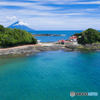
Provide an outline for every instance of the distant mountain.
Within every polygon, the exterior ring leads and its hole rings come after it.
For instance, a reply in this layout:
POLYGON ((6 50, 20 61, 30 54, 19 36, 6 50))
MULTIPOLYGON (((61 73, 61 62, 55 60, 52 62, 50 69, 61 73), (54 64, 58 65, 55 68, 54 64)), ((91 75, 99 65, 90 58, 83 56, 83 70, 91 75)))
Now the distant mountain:
POLYGON ((7 27, 9 28, 13 28, 14 29, 15 28, 24 30, 29 31, 35 31, 35 30, 28 27, 26 26, 29 24, 22 22, 24 21, 18 21, 14 23, 7 27))

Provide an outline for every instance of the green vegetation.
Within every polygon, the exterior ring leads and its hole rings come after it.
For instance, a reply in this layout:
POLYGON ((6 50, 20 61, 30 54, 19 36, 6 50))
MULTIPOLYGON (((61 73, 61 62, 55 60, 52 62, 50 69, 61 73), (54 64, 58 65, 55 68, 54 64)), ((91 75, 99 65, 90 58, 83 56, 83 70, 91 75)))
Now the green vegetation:
POLYGON ((1 24, 0 26, 0 47, 9 47, 21 45, 28 44, 36 44, 37 43, 37 39, 35 39, 33 35, 30 33, 29 33, 26 31, 19 29, 14 28, 16 29, 6 28, 4 28, 1 24))
POLYGON ((78 36, 78 43, 81 44, 89 44, 96 43, 100 43, 100 32, 94 29, 90 28, 80 33, 75 33, 74 35, 78 36))

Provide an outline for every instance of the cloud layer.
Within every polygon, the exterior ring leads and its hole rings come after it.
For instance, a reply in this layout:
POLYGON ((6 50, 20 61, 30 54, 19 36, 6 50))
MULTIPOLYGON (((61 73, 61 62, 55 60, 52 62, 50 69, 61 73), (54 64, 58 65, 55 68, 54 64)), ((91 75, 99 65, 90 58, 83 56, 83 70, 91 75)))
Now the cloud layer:
POLYGON ((92 28, 99 29, 100 21, 100 5, 99 7, 100 1, 96 0, 98 1, 88 0, 90 1, 82 0, 17 0, 13 1, 9 0, 4 0, 6 1, 1 0, 0 3, 0 24, 2 24, 6 27, 18 20, 22 20, 24 21, 20 21, 18 25, 28 25, 29 23, 29 27, 30 27, 37 30, 82 30, 90 27, 92 28))
POLYGON ((17 24, 14 24, 14 26, 23 25, 28 26, 28 24, 23 22, 21 19, 17 24))

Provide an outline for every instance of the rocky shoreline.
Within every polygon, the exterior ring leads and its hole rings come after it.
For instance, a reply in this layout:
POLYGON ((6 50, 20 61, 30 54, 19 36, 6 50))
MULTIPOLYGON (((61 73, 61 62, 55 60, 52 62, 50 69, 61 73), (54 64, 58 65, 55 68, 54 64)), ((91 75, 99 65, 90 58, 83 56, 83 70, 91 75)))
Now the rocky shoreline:
POLYGON ((42 45, 29 45, 17 47, 2 49, 0 49, 0 57, 5 57, 18 56, 22 55, 25 56, 30 55, 41 52, 48 51, 49 51, 64 50, 65 52, 70 51, 90 51, 88 52, 92 51, 96 51, 100 50, 100 44, 93 44, 79 45, 76 46, 74 45, 65 46, 61 44, 57 44, 53 43, 50 45, 50 43, 43 43, 46 45, 40 44, 42 45))
POLYGON ((100 43, 92 43, 94 44, 90 44, 80 45, 80 44, 76 46, 74 45, 73 45, 66 46, 64 47, 69 49, 65 51, 99 51, 100 49, 100 43))
POLYGON ((0 57, 7 57, 16 56, 22 55, 26 56, 24 55, 29 55, 41 52, 46 51, 53 51, 54 49, 54 51, 62 49, 62 45, 61 45, 53 44, 55 45, 47 46, 40 45, 32 46, 28 46, 15 48, 3 49, 4 50, 0 49, 0 57))

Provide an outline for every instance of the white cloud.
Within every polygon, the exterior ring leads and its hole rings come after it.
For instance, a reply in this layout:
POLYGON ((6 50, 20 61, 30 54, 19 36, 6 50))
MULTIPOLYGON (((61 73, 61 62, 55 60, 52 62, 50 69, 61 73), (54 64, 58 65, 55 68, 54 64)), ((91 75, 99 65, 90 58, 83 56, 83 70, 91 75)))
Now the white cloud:
POLYGON ((50 7, 41 5, 44 4, 51 4, 49 3, 54 4, 62 4, 60 5, 64 4, 68 4, 66 5, 70 4, 68 5, 73 4, 100 4, 100 1, 96 1, 86 2, 80 2, 83 0, 29 0, 32 1, 37 1, 34 3, 30 2, 32 3, 28 2, 16 2, 8 1, 10 2, 4 1, 0 1, 0 6, 15 6, 26 7, 30 8, 41 9, 42 10, 43 9, 48 10, 52 10, 58 8, 56 7, 52 7, 48 6, 50 7))
POLYGON ((0 2, 0 6, 13 6, 24 7, 30 9, 31 8, 32 9, 45 10, 53 10, 60 9, 60 7, 56 7, 44 6, 38 3, 33 3, 19 2, 0 2))
MULTIPOLYGON (((61 6, 63 8, 61 8, 57 6, 46 6, 41 4, 45 3, 50 4, 48 3, 57 4, 63 4, 67 6, 67 4, 90 4, 95 3, 93 2, 79 2, 82 0, 40 0, 35 0, 40 2, 38 2, 32 3, 34 2, 29 3, 25 2, 3 2, 5 1, 1 2, 0 1, 0 5, 3 6, 12 6, 23 7, 20 9, 21 8, 15 9, 8 9, 3 7, 0 11, 0 24, 2 24, 6 26, 8 26, 13 23, 17 20, 21 19, 23 20, 16 24, 17 25, 28 25, 29 22, 29 27, 30 27, 37 30, 57 30, 57 29, 61 30, 65 29, 63 30, 80 29, 84 29, 90 27, 95 27, 99 29, 100 23, 100 18, 99 11, 100 13, 98 6, 97 8, 91 7, 93 8, 86 7, 86 9, 80 8, 80 9, 72 7, 67 9, 67 7, 61 6), (24 21, 26 22, 25 24, 23 21, 24 21), (62 10, 59 10, 60 9, 62 10)), ((95 2, 96 4, 97 2, 97 1, 95 2)))
POLYGON ((90 2, 75 2, 72 4, 100 4, 100 1, 92 1, 90 2))
POLYGON ((8 1, 2 2, 1 0, 0 5, 1 6, 30 6, 31 3, 19 2, 10 2, 12 1, 6 2, 8 1))
POLYGON ((85 13, 68 13, 66 14, 62 14, 68 16, 80 15, 85 15, 85 13))
MULTIPOLYGON (((41 3, 47 4, 51 3, 52 4, 100 4, 100 1, 93 1, 87 2, 83 2, 83 0, 29 0, 31 1, 36 1, 37 3, 37 1, 41 3)), ((28 0, 27 0, 27 1, 28 1, 28 0)))
POLYGON ((88 13, 80 12, 76 12, 72 13, 74 12, 70 13, 67 13, 66 11, 62 13, 60 11, 56 12, 57 13, 50 11, 52 12, 43 12, 36 10, 29 10, 31 11, 27 10, 19 10, 18 13, 20 13, 24 15, 26 15, 27 12, 27 15, 34 16, 41 16, 48 17, 46 16, 50 17, 48 16, 54 17, 63 16, 61 17, 65 16, 69 16, 80 15, 84 15, 88 13))
MULTIPOLYGON (((78 8, 76 12, 74 11, 47 11, 43 12, 45 11, 42 11, 34 9, 23 9, 21 10, 17 9, 19 10, 11 9, 6 9, 2 10, 2 12, 0 14, 0 19, 4 19, 3 18, 2 16, 6 16, 8 15, 12 16, 13 19, 13 15, 17 17, 17 21, 18 19, 22 19, 23 21, 19 21, 21 22, 17 23, 17 25, 28 25, 29 22, 29 27, 37 30, 70 30, 85 29, 89 27, 93 27, 99 29, 100 24, 100 20, 98 16, 100 16, 100 15, 96 15, 96 17, 91 17, 92 13, 88 14, 88 18, 87 17, 87 16, 83 17, 85 16, 82 15, 87 15, 87 13, 84 11, 92 10, 88 8, 89 9, 82 9, 78 10, 78 8), (22 22, 24 21, 26 22, 27 23, 22 22), (2 13, 5 12, 7 13, 2 13)), ((2 22, 3 25, 8 26, 16 21, 12 20, 9 20, 9 22, 2 22)), ((96 9, 91 9, 94 10, 96 9)))
MULTIPOLYGON (((63 17, 60 16, 56 17, 37 17, 31 18, 26 22, 29 23, 31 28, 38 30, 83 30, 89 28, 91 28, 100 29, 99 27, 100 25, 100 19, 98 18, 87 18, 83 17, 85 18, 81 17, 77 17, 73 18, 67 17, 61 16, 63 17), (30 22, 34 22, 34 24, 32 23, 30 22)), ((23 19, 26 20, 26 19, 27 18, 23 19)))
MULTIPOLYGON (((0 22, 5 22, 12 21, 17 19, 16 16, 11 16, 13 17, 5 16, 7 17, 2 17, 0 18, 0 22)), ((2 15, 3 15, 2 11, 1 14, 2 15)))
POLYGON ((6 16, 6 19, 11 20, 16 20, 17 19, 16 16, 11 16, 13 17, 6 16))
POLYGON ((2 21, 0 18, 0 22, 5 22, 7 21, 3 19, 2 21))
POLYGON ((100 9, 84 9, 84 11, 98 11, 100 9))
POLYGON ((15 26, 22 25, 28 26, 28 24, 23 22, 21 19, 17 24, 13 25, 15 26))
MULTIPOLYGON (((31 0, 29 1, 34 1, 46 4, 51 4, 49 3, 54 4, 70 4, 77 1, 82 1, 80 0, 31 0)), ((27 1, 28 1, 29 0, 27 0, 27 1)))

